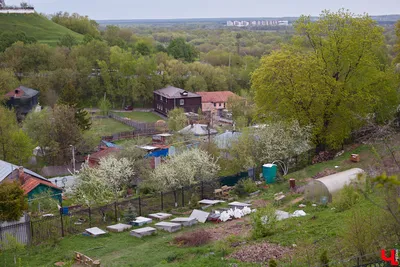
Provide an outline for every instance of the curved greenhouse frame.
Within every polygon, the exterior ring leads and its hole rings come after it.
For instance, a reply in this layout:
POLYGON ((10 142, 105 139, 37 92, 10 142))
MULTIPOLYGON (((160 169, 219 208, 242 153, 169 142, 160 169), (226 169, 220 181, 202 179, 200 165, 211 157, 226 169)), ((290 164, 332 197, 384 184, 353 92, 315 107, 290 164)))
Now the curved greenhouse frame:
POLYGON ((310 201, 322 203, 332 202, 332 194, 342 189, 346 185, 350 184, 353 180, 357 179, 358 175, 364 173, 363 169, 358 168, 354 168, 349 170, 341 172, 314 180, 305 186, 305 199, 310 201))

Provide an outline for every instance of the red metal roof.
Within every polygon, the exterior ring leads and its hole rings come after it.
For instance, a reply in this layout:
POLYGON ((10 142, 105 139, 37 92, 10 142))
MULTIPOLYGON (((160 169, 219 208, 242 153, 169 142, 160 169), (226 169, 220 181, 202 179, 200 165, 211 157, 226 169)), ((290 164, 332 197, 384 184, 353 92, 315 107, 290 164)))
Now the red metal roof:
POLYGON ((120 149, 119 148, 111 147, 110 148, 106 148, 102 149, 99 151, 94 153, 87 157, 88 159, 89 157, 89 166, 92 167, 97 165, 100 160, 100 159, 108 156, 113 153, 120 151, 120 149))
POLYGON ((230 97, 235 97, 240 98, 239 96, 230 91, 217 91, 213 92, 195 92, 202 97, 202 103, 226 103, 230 97))
POLYGON ((24 191, 24 193, 25 195, 32 191, 34 189, 39 185, 41 184, 47 186, 61 190, 63 190, 50 182, 37 178, 31 176, 26 174, 24 174, 24 183, 21 187, 24 191))

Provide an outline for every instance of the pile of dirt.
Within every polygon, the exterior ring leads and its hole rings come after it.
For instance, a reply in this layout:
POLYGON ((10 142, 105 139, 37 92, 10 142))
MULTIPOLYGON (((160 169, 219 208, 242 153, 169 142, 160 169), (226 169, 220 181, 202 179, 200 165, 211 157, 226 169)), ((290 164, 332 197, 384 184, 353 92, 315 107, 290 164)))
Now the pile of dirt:
POLYGON ((245 236, 249 235, 251 229, 250 224, 247 220, 243 219, 237 219, 223 223, 219 223, 218 226, 207 229, 206 231, 211 234, 213 240, 222 240, 226 238, 231 235, 240 236, 245 236))
POLYGON ((331 160, 335 157, 336 153, 333 151, 320 151, 318 155, 314 156, 312 160, 312 164, 315 164, 331 160))
POLYGON ((330 175, 337 173, 337 171, 333 169, 329 169, 327 168, 313 176, 313 179, 316 179, 324 177, 330 175))
POLYGON ((285 257, 290 257, 291 249, 284 247, 278 245, 264 242, 266 243, 262 243, 244 246, 235 252, 228 257, 244 262, 259 263, 267 263, 271 259, 277 259, 285 257))

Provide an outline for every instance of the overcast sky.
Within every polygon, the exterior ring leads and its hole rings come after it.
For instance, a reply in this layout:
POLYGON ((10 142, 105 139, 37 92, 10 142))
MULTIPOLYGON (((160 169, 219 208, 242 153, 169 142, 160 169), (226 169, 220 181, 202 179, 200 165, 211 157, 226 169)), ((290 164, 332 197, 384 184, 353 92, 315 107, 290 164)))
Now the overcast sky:
MULTIPOLYGON (((52 14, 58 11, 76 12, 82 15, 87 15, 94 19, 142 19, 149 18, 153 19, 176 18, 211 18, 234 17, 269 17, 298 16, 302 14, 313 15, 318 15, 322 9, 338 10, 343 7, 355 13, 360 14, 365 12, 371 15, 392 14, 400 14, 400 0, 25 0, 35 6, 37 12, 52 14)), ((18 5, 22 0, 5 0, 6 4, 13 5, 18 5)))

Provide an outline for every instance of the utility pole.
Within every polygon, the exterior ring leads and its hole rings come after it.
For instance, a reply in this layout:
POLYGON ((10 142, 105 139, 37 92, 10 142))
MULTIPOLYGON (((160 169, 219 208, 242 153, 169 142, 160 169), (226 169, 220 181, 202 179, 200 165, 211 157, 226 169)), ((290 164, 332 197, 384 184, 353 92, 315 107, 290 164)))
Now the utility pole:
POLYGON ((76 170, 75 165, 75 150, 74 146, 70 145, 70 146, 72 149, 72 159, 73 169, 74 175, 76 170))

